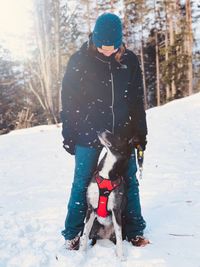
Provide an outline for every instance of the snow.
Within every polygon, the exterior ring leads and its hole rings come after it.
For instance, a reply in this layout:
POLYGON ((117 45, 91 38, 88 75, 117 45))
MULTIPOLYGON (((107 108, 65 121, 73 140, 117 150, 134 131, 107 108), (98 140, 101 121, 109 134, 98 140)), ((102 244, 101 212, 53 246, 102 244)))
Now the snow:
POLYGON ((115 246, 108 241, 104 240, 89 248, 86 254, 78 251, 65 251, 63 247, 64 241, 60 233, 63 227, 73 174, 74 160, 73 156, 68 155, 62 147, 61 128, 54 126, 41 126, 23 130, 17 130, 0 137, 0 267, 94 267, 133 267, 200 267, 200 257, 199 253, 200 239, 200 163, 200 94, 196 94, 189 97, 174 101, 166 105, 148 110, 147 115, 149 132, 147 149, 145 155, 143 178, 140 182, 141 201, 144 216, 147 222, 146 236, 153 242, 145 248, 132 247, 128 242, 124 241, 123 246, 126 261, 120 263, 115 254, 115 246))

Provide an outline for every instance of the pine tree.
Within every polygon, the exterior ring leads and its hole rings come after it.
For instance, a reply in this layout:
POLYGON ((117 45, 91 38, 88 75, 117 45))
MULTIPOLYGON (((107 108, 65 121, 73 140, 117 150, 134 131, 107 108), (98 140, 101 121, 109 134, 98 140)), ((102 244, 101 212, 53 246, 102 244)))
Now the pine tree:
MULTIPOLYGON (((22 111, 26 109, 29 104, 29 93, 25 90, 23 78, 23 66, 21 62, 15 61, 12 59, 10 51, 0 46, 0 135, 9 132, 9 131, 21 126, 19 118, 22 111)), ((33 115, 31 111, 26 118, 26 123, 28 123, 29 127, 33 124, 33 115)))

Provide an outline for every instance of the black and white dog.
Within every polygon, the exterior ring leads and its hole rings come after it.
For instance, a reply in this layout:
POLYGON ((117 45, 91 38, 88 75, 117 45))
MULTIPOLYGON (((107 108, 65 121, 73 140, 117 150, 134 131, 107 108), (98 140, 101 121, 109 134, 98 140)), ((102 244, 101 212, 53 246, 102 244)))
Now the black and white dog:
POLYGON ((115 136, 107 130, 98 134, 101 144, 106 148, 107 152, 98 165, 97 170, 94 174, 88 187, 87 194, 88 209, 86 217, 84 229, 80 244, 80 250, 86 250, 88 241, 89 238, 93 240, 93 244, 95 244, 97 239, 109 239, 116 243, 116 252, 118 257, 122 259, 123 257, 122 242, 122 212, 126 204, 125 184, 123 177, 128 165, 128 161, 131 154, 131 144, 126 140, 122 140, 119 136, 115 136))

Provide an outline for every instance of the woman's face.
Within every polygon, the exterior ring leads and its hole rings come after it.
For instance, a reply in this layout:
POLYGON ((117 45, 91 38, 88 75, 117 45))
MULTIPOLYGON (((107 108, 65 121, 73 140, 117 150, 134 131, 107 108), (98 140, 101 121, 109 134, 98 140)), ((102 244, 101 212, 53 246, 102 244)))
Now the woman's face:
POLYGON ((118 48, 117 49, 109 50, 104 49, 100 48, 97 48, 98 52, 103 54, 104 56, 108 57, 112 55, 113 53, 117 52, 118 48))

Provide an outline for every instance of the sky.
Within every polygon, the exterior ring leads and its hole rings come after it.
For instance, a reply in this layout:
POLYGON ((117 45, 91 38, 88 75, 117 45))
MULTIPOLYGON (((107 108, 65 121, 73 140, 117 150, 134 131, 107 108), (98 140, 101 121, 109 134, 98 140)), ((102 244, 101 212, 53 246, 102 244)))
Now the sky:
MULTIPOLYGON (((30 32, 33 25, 33 0, 0 0, 0 45, 10 50, 14 58, 19 59, 25 58, 31 55, 29 51, 28 42, 30 38, 30 32)), ((73 10, 75 6, 76 1, 72 0, 66 0, 70 2, 70 9, 73 10)), ((61 0, 65 2, 65 0, 61 0)))
POLYGON ((28 50, 27 46, 28 34, 30 30, 32 21, 31 18, 32 0, 0 0, 0 44, 12 51, 13 55, 17 57, 26 57, 28 50))

